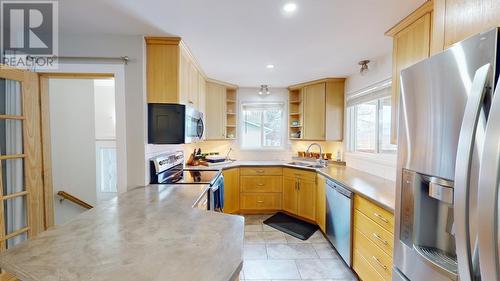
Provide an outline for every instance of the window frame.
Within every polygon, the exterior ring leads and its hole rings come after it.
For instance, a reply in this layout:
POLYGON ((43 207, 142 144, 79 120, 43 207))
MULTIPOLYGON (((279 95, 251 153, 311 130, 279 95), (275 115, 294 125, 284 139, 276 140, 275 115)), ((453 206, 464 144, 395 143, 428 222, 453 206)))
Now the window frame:
POLYGON ((354 153, 370 155, 397 155, 397 146, 392 150, 382 149, 382 133, 380 124, 382 115, 381 112, 383 109, 383 100, 391 97, 390 93, 392 82, 386 80, 352 95, 347 99, 346 110, 346 127, 347 131, 346 136, 347 141, 346 146, 349 153, 354 153), (376 100, 375 125, 375 131, 374 146, 374 150, 357 149, 357 121, 358 105, 372 102, 376 100), (349 100, 359 100, 353 102, 349 105, 349 100))
MULTIPOLYGON (((286 128, 285 119, 286 113, 287 115, 285 104, 284 102, 270 102, 250 101, 245 102, 241 102, 240 107, 240 111, 241 121, 238 122, 238 134, 239 138, 238 141, 241 151, 282 151, 286 150, 286 134, 285 130, 286 128), (274 105, 277 108, 281 109, 281 146, 264 146, 264 126, 261 126, 260 131, 260 140, 261 144, 260 147, 247 147, 243 145, 244 132, 243 134, 245 121, 244 118, 245 106, 249 106, 247 105, 257 106, 255 105, 270 106, 274 105)), ((260 116, 261 124, 264 124, 264 110, 262 110, 260 116)))

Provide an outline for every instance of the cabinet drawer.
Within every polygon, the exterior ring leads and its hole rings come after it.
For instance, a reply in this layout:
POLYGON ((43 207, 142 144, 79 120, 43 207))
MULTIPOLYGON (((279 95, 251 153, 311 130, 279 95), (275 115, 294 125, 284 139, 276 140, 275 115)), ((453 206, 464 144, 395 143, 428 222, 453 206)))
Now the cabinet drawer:
POLYGON ((357 250, 354 250, 353 263, 353 268, 354 270, 362 281, 387 281, 379 274, 375 270, 357 250))
POLYGON ((285 177, 289 177, 298 178, 303 180, 314 181, 316 180, 316 172, 308 171, 300 169, 286 168, 283 169, 283 174, 285 177))
POLYGON ((283 172, 281 167, 245 167, 240 169, 240 175, 245 176, 250 176, 269 175, 282 175, 283 172))
POLYGON ((354 215, 354 227, 358 229, 362 233, 371 241, 382 249, 386 253, 392 256, 393 250, 393 234, 389 232, 376 223, 374 222, 358 210, 355 210, 354 215))
POLYGON ((258 193, 250 194, 246 193, 241 195, 240 200, 241 209, 248 210, 277 210, 281 209, 281 193, 258 193))
POLYGON ((383 251, 377 246, 373 243, 363 234, 359 230, 355 228, 354 231, 353 243, 354 247, 365 259, 384 279, 388 280, 392 280, 392 257, 387 254, 383 251))
POLYGON ((257 192, 264 193, 268 192, 271 193, 282 193, 282 176, 242 176, 240 180, 241 180, 241 187, 240 191, 246 193, 253 193, 257 192))
POLYGON ((393 214, 386 210, 372 203, 368 200, 359 196, 354 196, 354 208, 361 212, 388 231, 393 234, 394 232, 394 218, 393 214))

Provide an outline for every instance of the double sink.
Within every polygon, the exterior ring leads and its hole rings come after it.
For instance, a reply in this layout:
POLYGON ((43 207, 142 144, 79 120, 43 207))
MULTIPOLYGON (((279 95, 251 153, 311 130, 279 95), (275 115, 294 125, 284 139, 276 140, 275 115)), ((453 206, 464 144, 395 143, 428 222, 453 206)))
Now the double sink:
POLYGON ((301 162, 293 161, 295 162, 290 162, 286 164, 293 166, 309 168, 314 169, 320 168, 324 168, 327 166, 315 163, 309 163, 301 162))

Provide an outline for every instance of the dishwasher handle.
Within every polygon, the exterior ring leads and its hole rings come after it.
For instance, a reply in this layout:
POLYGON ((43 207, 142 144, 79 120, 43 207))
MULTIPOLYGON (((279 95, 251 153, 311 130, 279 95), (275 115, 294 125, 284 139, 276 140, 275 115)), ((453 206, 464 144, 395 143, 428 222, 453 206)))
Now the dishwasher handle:
POLYGON ((327 185, 342 195, 348 198, 352 198, 353 194, 354 193, 350 190, 333 181, 329 180, 327 180, 327 185))

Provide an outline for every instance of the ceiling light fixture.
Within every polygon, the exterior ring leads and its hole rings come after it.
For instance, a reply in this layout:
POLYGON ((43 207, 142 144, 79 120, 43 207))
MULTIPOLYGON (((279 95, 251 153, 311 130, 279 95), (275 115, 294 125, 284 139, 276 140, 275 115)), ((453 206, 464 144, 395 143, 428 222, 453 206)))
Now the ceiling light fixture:
POLYGON ((363 74, 369 70, 368 64, 370 63, 370 60, 362 60, 357 63, 361 66, 360 70, 360 74, 363 74))
POLYGON ((267 94, 265 95, 270 95, 269 86, 267 85, 262 85, 261 84, 260 89, 258 93, 260 95, 267 94))
POLYGON ((289 2, 290 3, 286 3, 283 7, 283 10, 287 13, 292 13, 297 9, 297 5, 295 3, 289 2))
POLYGON ((269 64, 265 66, 267 67, 265 68, 272 69, 275 67, 273 64, 269 64))

